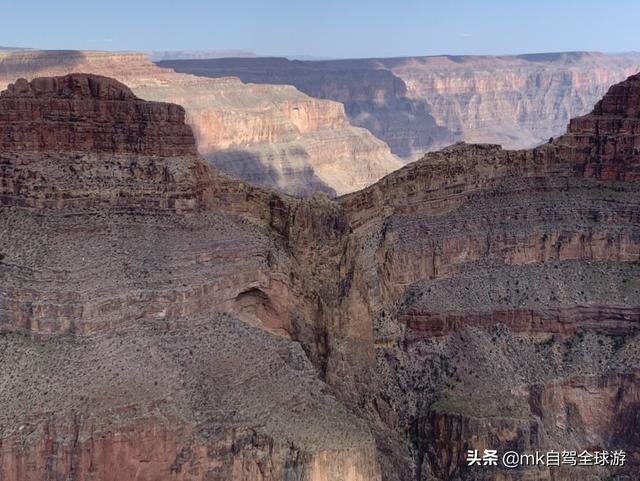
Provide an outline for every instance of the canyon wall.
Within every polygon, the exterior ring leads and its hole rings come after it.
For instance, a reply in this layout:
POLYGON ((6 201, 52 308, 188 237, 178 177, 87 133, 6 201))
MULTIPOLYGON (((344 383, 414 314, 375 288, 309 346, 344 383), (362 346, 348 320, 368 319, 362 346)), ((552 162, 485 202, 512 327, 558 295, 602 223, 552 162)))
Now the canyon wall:
POLYGON ((66 51, 25 51, 0 53, 0 86, 4 87, 21 77, 29 79, 39 76, 61 75, 75 72, 92 73, 113 77, 125 83, 138 95, 146 99, 176 103, 185 107, 188 124, 192 125, 200 154, 224 172, 252 182, 292 194, 308 195, 318 190, 332 195, 345 193, 364 187, 404 164, 392 154, 387 146, 364 129, 352 126, 346 117, 343 106, 339 103, 312 98, 290 86, 248 85, 235 78, 209 79, 180 74, 156 66, 143 54, 66 51))
POLYGON ((333 199, 321 193, 300 200, 228 177, 198 158, 180 107, 140 100, 125 84, 93 75, 74 75, 16 83, 0 96, 0 280, 1 375, 0 469, 3 479, 208 479, 215 480, 560 481, 632 479, 640 465, 638 426, 640 355, 640 75, 612 87, 590 114, 572 120, 567 133, 535 149, 510 151, 495 145, 456 144, 403 167, 365 189, 333 199), (467 465, 467 449, 531 452, 538 450, 626 450, 624 466, 524 467, 517 469, 467 465))
POLYGON ((459 141, 499 144, 506 148, 530 148, 564 132, 570 118, 587 113, 609 86, 640 70, 640 54, 609 55, 587 52, 494 57, 488 56, 447 56, 319 61, 291 61, 280 58, 186 60, 166 61, 159 64, 179 71, 210 77, 234 75, 247 82, 293 85, 310 96, 342 102, 352 123, 367 129, 386 142, 394 153, 406 159, 416 160, 426 151, 434 150, 459 141))
POLYGON ((0 357, 3 367, 0 373, 0 478, 8 480, 165 480, 364 480, 381 479, 374 441, 367 424, 350 413, 321 379, 300 345, 291 340, 305 300, 290 272, 294 260, 282 234, 287 228, 288 212, 297 205, 290 199, 221 175, 197 156, 195 142, 181 106, 139 100, 122 82, 94 75, 74 74, 62 77, 19 80, 0 95, 0 167, 1 177, 0 208, 0 357))
POLYGON ((640 300, 640 229, 639 178, 640 75, 611 88, 589 115, 572 120, 567 134, 531 151, 506 151, 495 145, 458 145, 428 155, 360 192, 339 198, 359 242, 358 285, 371 304, 377 357, 376 378, 380 387, 364 391, 366 416, 381 420, 376 432, 379 443, 403 432, 407 445, 381 461, 389 479, 452 480, 576 480, 632 479, 638 468, 637 432, 640 300), (527 452, 558 450, 626 449, 628 460, 626 467, 523 467, 517 470, 469 466, 466 460, 467 449, 527 452))

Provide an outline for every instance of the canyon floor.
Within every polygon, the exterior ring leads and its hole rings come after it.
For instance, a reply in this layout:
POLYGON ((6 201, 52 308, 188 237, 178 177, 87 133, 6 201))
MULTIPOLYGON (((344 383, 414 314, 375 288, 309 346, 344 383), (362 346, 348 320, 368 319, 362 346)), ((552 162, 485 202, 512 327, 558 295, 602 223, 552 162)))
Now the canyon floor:
POLYGON ((354 481, 635 481, 640 464, 640 275, 640 75, 612 86, 589 114, 571 120, 566 133, 532 150, 504 150, 499 145, 461 143, 426 155, 361 190, 335 198, 320 192, 301 199, 226 176, 201 157, 185 107, 145 99, 120 81, 95 74, 74 74, 14 81, 0 96, 0 359, 0 479, 11 481, 61 480, 354 481), (625 450, 625 466, 537 467, 506 468, 467 465, 468 449, 486 450, 625 450))

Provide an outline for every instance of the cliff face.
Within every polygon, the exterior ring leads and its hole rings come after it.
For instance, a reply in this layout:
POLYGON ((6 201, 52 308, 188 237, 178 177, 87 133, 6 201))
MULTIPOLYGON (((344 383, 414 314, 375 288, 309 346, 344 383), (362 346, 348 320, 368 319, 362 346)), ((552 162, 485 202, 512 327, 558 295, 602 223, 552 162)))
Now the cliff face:
POLYGON ((342 479, 361 481, 380 478, 373 439, 367 427, 344 407, 321 380, 299 345, 290 340, 293 329, 283 313, 295 308, 294 283, 288 281, 291 258, 282 236, 291 206, 280 196, 223 176, 197 157, 194 140, 181 107, 139 100, 124 84, 103 77, 77 74, 17 82, 0 96, 2 194, 0 198, 0 301, 1 351, 0 478, 9 480, 76 479, 82 480, 161 479, 262 480, 305 479, 323 481, 342 479))
POLYGON ((428 59, 413 59, 388 66, 392 71, 406 82, 410 97, 424 99, 431 108, 431 112, 438 124, 460 134, 460 141, 497 143, 506 148, 524 148, 534 146, 563 133, 569 120, 573 117, 587 113, 612 84, 617 83, 640 70, 640 58, 637 54, 611 55, 578 52, 562 54, 523 55, 515 57, 450 57, 428 59))
POLYGON ((457 145, 428 155, 361 191, 334 199, 322 194, 297 200, 224 176, 200 160, 186 144, 159 154, 151 139, 183 133, 180 108, 141 102, 121 83, 93 76, 74 75, 60 79, 19 82, 0 97, 0 119, 25 118, 30 135, 9 122, 2 123, 0 235, 0 360, 7 368, 0 373, 1 474, 5 479, 157 479, 272 480, 571 481, 635 475, 640 454, 637 432, 640 300, 640 204, 637 76, 611 88, 593 112, 572 122, 568 133, 534 150, 508 151, 494 145, 457 145), (495 469, 466 466, 467 449, 531 452, 538 450, 627 450, 626 466, 495 469), (130 139, 118 148, 103 141, 104 131, 130 139), (51 122, 73 135, 56 137, 51 122), (93 129, 95 140, 83 140, 93 129))
POLYGON ((587 177, 591 177, 609 180, 623 180, 636 181, 640 179, 640 145, 638 141, 640 130, 640 77, 636 75, 629 78, 624 82, 612 87, 604 98, 598 102, 590 114, 571 120, 567 134, 557 142, 561 147, 563 155, 587 177))
POLYGON ((116 153, 136 153, 165 156, 196 155, 192 131, 185 123, 184 108, 171 104, 150 104, 136 98, 132 92, 111 79, 77 75, 73 77, 57 78, 40 78, 31 83, 21 79, 0 94, 0 125, 4 134, 0 146, 3 150, 40 152, 73 150, 116 153))
POLYGON ((424 153, 460 141, 501 144, 504 148, 529 148, 563 132, 570 118, 588 112, 609 86, 640 70, 640 57, 636 54, 618 55, 578 52, 562 54, 525 55, 513 57, 422 57, 304 62, 273 58, 186 60, 159 62, 163 66, 170 67, 182 72, 211 77, 234 75, 247 82, 289 84, 314 97, 342 101, 352 123, 366 128, 388 144, 393 152, 406 159, 417 159, 424 153))
POLYGON ((185 106, 187 123, 191 125, 201 154, 224 172, 252 182, 294 194, 308 194, 318 191, 341 194, 362 188, 402 165, 401 161, 389 152, 388 147, 365 130, 351 126, 340 103, 311 98, 290 86, 246 85, 236 78, 208 79, 179 74, 167 69, 158 68, 142 54, 120 54, 64 51, 36 52, 8 52, 0 54, 0 85, 5 86, 19 78, 84 72, 114 77, 129 86, 135 94, 147 99, 175 103, 185 106))
POLYGON ((343 103, 350 122, 371 131, 377 138, 384 140, 395 154, 407 160, 417 153, 422 154, 428 149, 443 145, 448 145, 460 139, 458 135, 437 124, 436 119, 431 115, 429 106, 421 99, 409 97, 405 81, 376 61, 364 60, 334 61, 291 61, 281 58, 258 58, 252 59, 225 58, 221 59, 172 60, 157 62, 161 66, 204 77, 217 78, 235 76, 246 82, 262 84, 289 84, 315 98, 334 100, 343 103))
MULTIPOLYGON (((370 395, 370 410, 386 427, 378 431, 378 440, 402 432, 407 440, 405 474, 391 475, 387 479, 460 480, 560 480, 599 479, 636 472, 639 446, 629 430, 637 429, 639 292, 640 231, 638 193, 638 76, 613 87, 591 113, 573 121, 566 135, 532 151, 506 151, 496 146, 457 145, 425 157, 362 191, 339 199, 361 245, 359 284, 371 302, 380 391, 370 395), (534 468, 507 471, 470 468, 465 461, 467 449, 529 452, 568 449, 582 451, 586 445, 594 449, 626 449, 631 455, 626 468, 534 468)), ((382 461, 385 472, 401 473, 398 453, 382 461)))

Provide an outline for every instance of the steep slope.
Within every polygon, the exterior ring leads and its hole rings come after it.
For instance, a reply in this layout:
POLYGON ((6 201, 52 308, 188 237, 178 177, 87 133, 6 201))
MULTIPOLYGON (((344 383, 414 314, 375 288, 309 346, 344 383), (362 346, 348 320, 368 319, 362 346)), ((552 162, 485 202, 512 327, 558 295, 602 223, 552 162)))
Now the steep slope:
POLYGON ((522 55, 514 57, 457 57, 426 59, 416 59, 390 64, 389 68, 406 82, 410 97, 425 100, 439 125, 446 126, 448 130, 462 132, 461 141, 497 143, 506 148, 531 147, 563 132, 570 118, 587 113, 611 85, 624 79, 640 70, 640 54, 607 55, 593 52, 576 52, 572 53, 522 55))
POLYGON ((20 77, 28 78, 81 72, 112 76, 125 83, 138 95, 146 99, 176 103, 184 106, 187 112, 187 122, 192 126, 201 155, 225 172, 255 183, 293 194, 310 194, 316 191, 341 194, 362 188, 404 164, 391 153, 387 146, 364 129, 353 127, 346 118, 343 107, 338 103, 311 98, 289 86, 247 85, 235 78, 208 79, 175 73, 171 70, 158 68, 143 54, 122 54, 68 51, 28 51, 0 53, 0 86, 5 86, 20 77))
POLYGON ((567 134, 533 151, 506 151, 494 145, 458 145, 426 156, 363 191, 340 199, 360 246, 359 277, 362 296, 371 300, 374 322, 379 390, 365 394, 370 418, 380 418, 379 444, 403 432, 407 445, 382 462, 389 479, 454 480, 601 480, 638 471, 638 408, 640 293, 640 188, 638 170, 640 163, 640 75, 612 87, 590 115, 573 120, 567 134), (627 467, 533 467, 518 469, 471 467, 466 464, 467 449, 528 452, 575 450, 627 450, 627 467))
POLYGON ((406 159, 418 159, 426 150, 433 150, 460 141, 502 144, 506 148, 527 148, 541 143, 563 132, 570 118, 587 112, 611 85, 640 70, 640 54, 607 55, 598 53, 578 52, 574 53, 527 55, 499 57, 448 56, 324 61, 291 61, 277 58, 186 60, 159 62, 163 66, 179 71, 208 77, 237 76, 245 82, 291 84, 312 97, 342 101, 352 123, 368 129, 389 145, 394 153, 406 159))
POLYGON ((20 80, 0 95, 0 191, 0 335, 2 369, 0 373, 0 478, 9 480, 76 479, 122 480, 193 479, 225 480, 338 479, 380 479, 372 438, 365 425, 346 410, 322 381, 298 344, 289 339, 292 329, 282 312, 297 311, 294 302, 281 305, 267 297, 276 292, 284 303, 293 284, 288 273, 293 260, 282 233, 293 201, 222 176, 198 158, 182 106, 141 101, 123 84, 104 77, 76 74, 63 77, 20 80))
POLYGON ((149 479, 278 480, 565 481, 633 479, 640 459, 638 428, 640 356, 640 75, 612 87, 590 114, 573 120, 566 134, 534 150, 508 151, 494 145, 457 145, 429 154, 363 190, 336 199, 320 194, 298 200, 224 177, 195 156, 178 106, 141 102, 118 82, 93 76, 76 76, 17 83, 0 97, 2 197, 0 224, 0 321, 2 426, 0 471, 5 479, 149 479), (538 451, 626 450, 625 466, 495 467, 466 465, 466 450, 486 448, 530 454, 538 451), (179 141, 154 146, 158 131, 179 141))

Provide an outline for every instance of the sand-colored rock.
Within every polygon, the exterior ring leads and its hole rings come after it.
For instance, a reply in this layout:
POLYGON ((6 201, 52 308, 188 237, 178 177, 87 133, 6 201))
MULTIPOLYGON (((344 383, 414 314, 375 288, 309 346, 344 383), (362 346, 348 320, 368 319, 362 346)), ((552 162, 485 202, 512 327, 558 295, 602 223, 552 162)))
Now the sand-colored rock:
POLYGON ((569 52, 571 53, 522 55, 513 57, 441 57, 412 59, 389 66, 392 72, 404 80, 410 97, 425 100, 438 124, 453 132, 459 132, 460 140, 468 142, 497 143, 506 148, 525 148, 534 146, 563 133, 570 118, 587 113, 611 85, 640 70, 640 57, 636 54, 607 55, 595 52, 569 52))
POLYGON ((22 77, 29 79, 39 76, 52 76, 80 72, 111 76, 123 82, 142 98, 182 105, 187 112, 187 123, 192 126, 200 154, 224 172, 252 182, 292 194, 310 194, 316 191, 341 194, 363 188, 404 164, 390 152, 387 146, 364 129, 351 126, 341 104, 309 97, 291 86, 246 85, 236 78, 209 79, 180 74, 156 66, 143 54, 125 54, 71 51, 0 52, 0 88, 22 77))
POLYGON ((506 148, 530 148, 564 132, 569 119, 586 113, 611 85, 640 70, 640 54, 607 55, 594 52, 573 52, 569 53, 510 56, 446 56, 318 61, 291 61, 280 58, 170 60, 159 64, 183 72, 210 77, 237 76, 247 82, 293 85, 310 96, 342 102, 352 123, 367 129, 386 142, 394 153, 406 159, 416 160, 426 152, 460 141, 499 144, 506 148))

